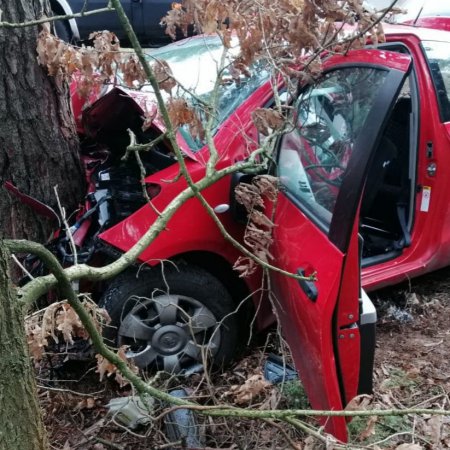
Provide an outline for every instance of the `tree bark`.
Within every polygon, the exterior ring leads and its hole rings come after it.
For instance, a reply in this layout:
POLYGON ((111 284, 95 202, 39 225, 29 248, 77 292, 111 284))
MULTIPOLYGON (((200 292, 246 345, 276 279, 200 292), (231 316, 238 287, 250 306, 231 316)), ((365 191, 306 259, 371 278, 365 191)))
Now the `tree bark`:
POLYGON ((17 300, 9 279, 8 254, 0 239, 0 379, 0 449, 5 450, 47 450, 47 440, 37 399, 36 385, 27 348, 22 307, 17 300))
MULTIPOLYGON (((34 197, 56 208, 56 200, 53 187, 57 185, 61 202, 68 212, 72 211, 77 205, 82 196, 83 184, 78 155, 78 142, 70 107, 67 86, 62 86, 46 75, 45 70, 37 64, 36 41, 38 34, 38 26, 24 28, 8 29, 0 28, 0 235, 16 238, 27 238, 35 240, 41 240, 48 236, 49 223, 39 218, 27 207, 23 205, 4 189, 3 183, 9 180, 23 192, 34 197)), ((23 22, 35 19, 49 12, 47 0, 0 0, 1 20, 11 22, 23 22)))

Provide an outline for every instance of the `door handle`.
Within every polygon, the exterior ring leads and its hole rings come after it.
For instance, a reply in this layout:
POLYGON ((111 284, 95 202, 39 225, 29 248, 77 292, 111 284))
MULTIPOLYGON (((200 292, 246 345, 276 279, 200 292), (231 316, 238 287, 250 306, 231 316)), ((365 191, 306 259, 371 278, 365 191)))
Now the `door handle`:
MULTIPOLYGON (((318 294, 318 290, 316 285, 314 281, 299 279, 298 282, 301 288, 309 299, 314 302, 317 300, 318 294)), ((297 270, 297 274, 301 276, 305 276, 305 269, 303 268, 298 268, 297 270)))

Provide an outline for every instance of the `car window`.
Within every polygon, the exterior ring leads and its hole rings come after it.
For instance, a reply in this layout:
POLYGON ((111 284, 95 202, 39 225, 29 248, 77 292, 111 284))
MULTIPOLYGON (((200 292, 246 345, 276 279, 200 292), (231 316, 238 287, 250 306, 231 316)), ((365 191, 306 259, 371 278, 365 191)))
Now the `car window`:
POLYGON ((387 75, 387 71, 370 68, 356 68, 352 67, 333 71, 324 76, 320 82, 306 90, 297 102, 295 124, 282 138, 278 155, 278 173, 282 187, 299 205, 307 213, 314 216, 325 226, 329 225, 341 184, 356 141, 363 129, 368 115, 374 103, 379 89, 387 75))
POLYGON ((422 44, 428 61, 438 99, 440 109, 441 117, 444 122, 450 121, 450 42, 428 41, 423 41, 422 44))

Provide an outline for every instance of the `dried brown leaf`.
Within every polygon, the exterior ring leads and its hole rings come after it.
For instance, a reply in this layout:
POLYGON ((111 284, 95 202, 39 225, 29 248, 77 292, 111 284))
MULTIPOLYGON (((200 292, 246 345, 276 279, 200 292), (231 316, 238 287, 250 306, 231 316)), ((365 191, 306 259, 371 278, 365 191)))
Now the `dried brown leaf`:
POLYGON ((277 111, 273 109, 261 108, 256 108, 252 113, 252 119, 255 126, 259 132, 265 136, 269 136, 273 131, 281 130, 285 124, 285 120, 283 116, 277 111))
POLYGON ((442 427, 443 427, 444 420, 443 416, 433 416, 426 422, 426 426, 424 430, 426 435, 430 438, 436 448, 441 446, 442 427))
POLYGON ((192 136, 195 138, 204 139, 204 130, 201 121, 196 112, 193 108, 188 105, 186 101, 182 98, 177 98, 173 99, 169 99, 167 106, 169 117, 173 126, 177 128, 183 125, 188 125, 192 136))
POLYGON ((233 270, 235 270, 240 273, 239 277, 244 278, 249 276, 255 273, 258 267, 258 264, 252 259, 248 257, 239 257, 233 266, 233 270))
POLYGON ((305 439, 304 444, 305 444, 303 450, 316 450, 323 447, 321 443, 313 437, 311 436, 309 436, 305 439))
POLYGON ((359 434, 358 438, 359 442, 369 438, 370 436, 374 435, 376 431, 375 431, 377 420, 378 422, 378 417, 376 416, 370 416, 367 422, 365 429, 359 434))
POLYGON ((250 220, 256 225, 257 225, 271 229, 274 225, 274 223, 263 213, 255 209, 253 209, 249 216, 250 220))
POLYGON ((235 198, 237 202, 241 204, 245 207, 247 211, 251 211, 255 207, 264 207, 264 203, 259 193, 257 186, 252 184, 244 183, 239 183, 235 189, 235 198))
POLYGON ((244 384, 231 386, 230 390, 225 394, 232 396, 234 399, 235 403, 240 405, 245 404, 249 404, 258 397, 266 391, 272 384, 265 380, 262 374, 256 374, 251 376, 246 380, 244 384))
POLYGON ((122 71, 125 84, 129 87, 137 87, 143 84, 147 81, 147 77, 143 68, 141 64, 136 55, 131 55, 119 64, 121 72, 122 71))
POLYGON ((373 397, 372 395, 363 394, 355 397, 349 402, 345 408, 346 411, 363 411, 368 410, 369 405, 372 403, 373 397))
POLYGON ((265 175, 256 176, 253 180, 253 183, 258 189, 262 196, 266 196, 270 201, 275 202, 277 198, 278 192, 278 178, 267 174, 265 175))
MULTIPOLYGON (((110 377, 115 374, 115 379, 120 386, 123 387, 131 383, 125 378, 124 378, 115 365, 98 353, 96 356, 97 362, 97 367, 96 372, 99 373, 100 381, 101 381, 106 377, 110 377)), ((122 360, 126 362, 128 367, 135 373, 137 373, 138 369, 131 360, 127 359, 126 354, 127 346, 122 346, 118 349, 117 354, 122 360)))
POLYGON ((161 59, 156 61, 152 64, 152 68, 160 89, 166 91, 169 95, 172 90, 176 85, 176 81, 173 77, 172 71, 168 63, 164 60, 161 59))

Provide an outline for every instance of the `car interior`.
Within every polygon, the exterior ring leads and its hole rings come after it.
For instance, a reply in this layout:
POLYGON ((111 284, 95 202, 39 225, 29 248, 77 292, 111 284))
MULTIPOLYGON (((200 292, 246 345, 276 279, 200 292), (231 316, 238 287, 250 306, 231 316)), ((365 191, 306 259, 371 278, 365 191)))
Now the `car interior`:
POLYGON ((398 99, 374 157, 369 171, 361 207, 361 233, 364 239, 363 258, 368 258, 400 250, 410 244, 410 230, 409 203, 411 191, 410 163, 410 134, 411 98, 403 97, 398 99))
POLYGON ((414 200, 415 193, 417 124, 418 117, 415 113, 417 100, 414 95, 414 74, 408 77, 397 99, 375 153, 370 167, 361 204, 360 215, 360 233, 363 239, 362 260, 363 267, 369 266, 397 256, 403 249, 411 244, 411 233, 413 222, 414 200))

